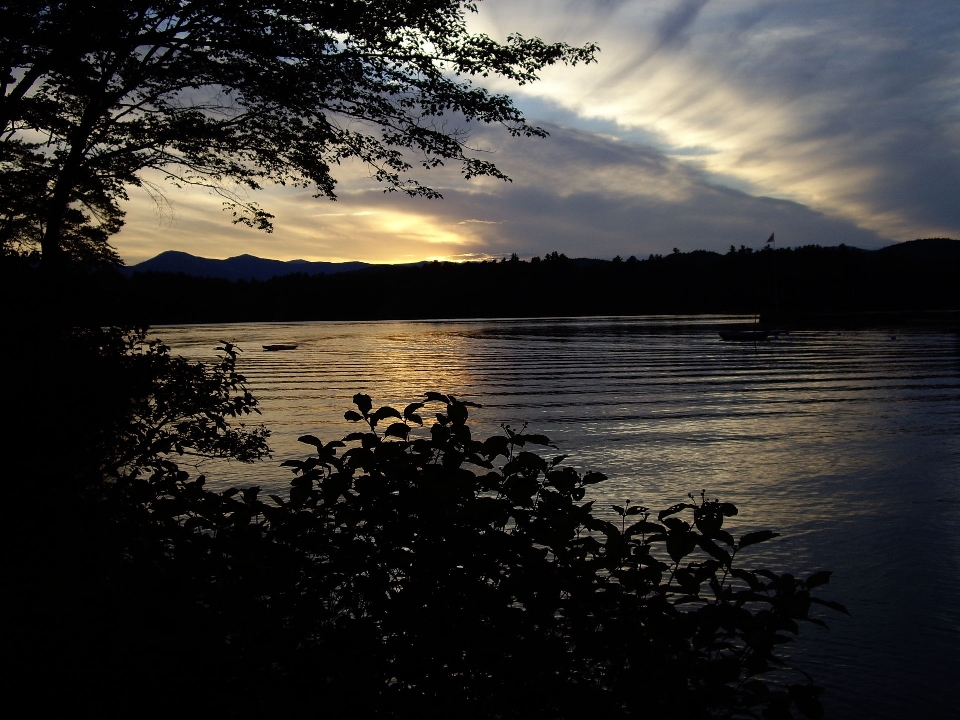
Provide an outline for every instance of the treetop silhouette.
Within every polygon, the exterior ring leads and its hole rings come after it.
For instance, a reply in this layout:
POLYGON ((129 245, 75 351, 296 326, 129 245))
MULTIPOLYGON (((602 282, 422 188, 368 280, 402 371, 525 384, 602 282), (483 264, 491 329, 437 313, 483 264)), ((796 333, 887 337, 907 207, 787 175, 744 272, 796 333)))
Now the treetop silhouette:
POLYGON ((363 162, 385 190, 436 198, 440 193, 411 175, 416 162, 424 171, 449 161, 459 164, 463 176, 508 177, 468 145, 467 123, 501 123, 512 136, 545 136, 545 130, 529 124, 510 98, 475 85, 472 78, 497 75, 525 85, 547 64, 592 62, 596 46, 574 47, 511 34, 504 43, 467 30, 465 19, 476 4, 457 0, 393 0, 373 3, 360 0, 253 0, 241 3, 183 0, 42 3, 4 3, 0 43, 0 177, 0 245, 5 253, 40 251, 46 265, 68 256, 117 260, 106 241, 122 227, 127 188, 136 185, 162 199, 156 174, 178 186, 201 185, 219 194, 235 222, 270 231, 272 216, 244 193, 268 182, 313 189, 317 197, 336 198, 334 166, 352 158, 363 162))

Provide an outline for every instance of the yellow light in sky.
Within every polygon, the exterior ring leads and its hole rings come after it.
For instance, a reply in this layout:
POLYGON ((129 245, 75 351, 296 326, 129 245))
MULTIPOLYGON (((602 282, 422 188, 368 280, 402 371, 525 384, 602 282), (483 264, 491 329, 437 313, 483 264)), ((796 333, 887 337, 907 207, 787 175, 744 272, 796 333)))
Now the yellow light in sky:
POLYGON ((183 191, 165 188, 170 205, 161 215, 145 193, 132 192, 127 206, 127 225, 116 240, 117 249, 129 264, 140 262, 167 250, 176 250, 214 258, 223 258, 246 254, 283 260, 300 259, 339 262, 356 260, 375 263, 401 263, 432 259, 447 259, 486 255, 487 243, 484 237, 492 224, 472 222, 460 217, 445 217, 443 201, 426 201, 400 197, 385 197, 379 193, 346 193, 338 203, 311 197, 309 193, 269 188, 255 198, 266 210, 275 214, 274 232, 269 234, 231 223, 229 214, 223 212, 219 198, 201 190, 183 191))

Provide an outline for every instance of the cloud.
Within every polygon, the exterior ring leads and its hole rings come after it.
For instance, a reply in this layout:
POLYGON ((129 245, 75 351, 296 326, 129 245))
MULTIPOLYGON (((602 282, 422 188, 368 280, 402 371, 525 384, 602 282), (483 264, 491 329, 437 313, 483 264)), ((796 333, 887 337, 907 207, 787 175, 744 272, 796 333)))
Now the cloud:
POLYGON ((178 215, 172 222, 159 223, 144 204, 131 203, 130 231, 124 231, 117 246, 130 263, 171 248, 222 258, 246 252, 281 259, 365 260, 375 262, 407 262, 428 259, 468 259, 517 253, 526 258, 557 250, 572 256, 610 257, 669 252, 673 247, 724 251, 732 244, 758 247, 773 230, 783 245, 821 244, 877 247, 887 243, 878 234, 788 200, 760 197, 714 182, 710 173, 645 145, 548 124, 548 139, 504 138, 489 129, 479 129, 472 138, 480 146, 498 144, 492 158, 515 180, 511 183, 490 180, 463 183, 452 169, 433 171, 434 184, 444 192, 444 200, 426 200, 372 191, 370 186, 346 177, 338 202, 310 198, 309 193, 275 189, 264 191, 261 204, 276 215, 274 234, 268 235, 230 223, 215 197, 186 192, 170 196, 178 215))
POLYGON ((934 169, 945 187, 954 187, 960 163, 960 5, 940 2, 894 3, 861 1, 736 0, 720 3, 650 1, 618 4, 614 11, 591 11, 591 4, 563 5, 561 13, 548 13, 543 3, 509 4, 494 0, 483 3, 480 11, 502 16, 499 25, 517 24, 551 38, 561 36, 572 42, 598 41, 602 49, 599 63, 584 69, 553 68, 544 73, 544 82, 516 90, 522 108, 526 97, 538 100, 537 111, 555 104, 568 113, 563 121, 585 129, 602 120, 626 134, 645 133, 658 148, 698 159, 703 170, 756 194, 794 200, 897 240, 932 234, 960 234, 959 204, 943 197, 931 176, 934 169))
POLYGON ((501 223, 483 235, 492 252, 519 252, 523 257, 558 250, 570 255, 604 257, 669 251, 674 247, 725 251, 730 244, 760 246, 773 230, 786 245, 845 243, 869 248, 887 244, 880 235, 790 201, 753 195, 713 182, 710 175, 646 146, 600 137, 594 134, 548 125, 552 137, 542 142, 513 142, 502 145, 503 166, 514 178, 514 184, 493 189, 487 195, 454 193, 437 209, 497 220, 501 223))
POLYGON ((655 34, 657 39, 647 51, 653 54, 669 45, 685 45, 689 38, 688 30, 694 22, 702 9, 707 4, 708 0, 682 0, 677 6, 668 12, 656 26, 655 34))
POLYGON ((923 236, 960 236, 960 5, 932 0, 898 3, 864 0, 616 0, 605 2, 484 0, 471 26, 501 39, 510 31, 576 43, 598 41, 602 48, 597 65, 547 68, 541 82, 519 88, 490 80, 490 89, 512 93, 529 118, 552 132, 547 140, 513 139, 496 128, 474 128, 470 143, 488 150, 514 182, 486 179, 464 182, 455 167, 432 170, 422 178, 445 194, 443 202, 384 195, 361 166, 340 167, 337 204, 311 198, 308 193, 268 188, 258 200, 278 218, 273 236, 230 225, 215 196, 171 190, 172 212, 159 219, 148 199, 133 192, 128 223, 116 246, 130 262, 172 247, 217 257, 247 252, 278 258, 389 261, 496 256, 515 251, 526 257, 557 249, 569 255, 606 257, 699 248, 724 250, 731 244, 759 244, 773 230, 784 244, 847 244, 871 247, 923 236))

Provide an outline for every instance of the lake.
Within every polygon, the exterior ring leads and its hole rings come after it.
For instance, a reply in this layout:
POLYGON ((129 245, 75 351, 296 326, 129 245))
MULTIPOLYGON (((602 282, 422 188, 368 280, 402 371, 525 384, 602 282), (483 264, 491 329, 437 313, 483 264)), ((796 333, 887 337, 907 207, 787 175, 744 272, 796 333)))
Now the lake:
POLYGON ((290 323, 155 327, 151 332, 187 358, 212 359, 218 340, 236 342, 244 350, 238 363, 263 411, 262 420, 272 431, 273 459, 252 466, 207 460, 198 467, 216 485, 256 484, 273 493, 286 487, 291 476, 279 462, 309 454, 296 437, 309 432, 328 442, 356 428, 342 418, 356 392, 370 393, 375 403, 402 407, 432 389, 483 404, 470 414, 476 438, 499 432, 501 423, 548 435, 573 466, 605 472, 611 479, 596 488, 597 508, 627 501, 659 509, 701 491, 741 507, 732 532, 769 528, 784 535, 754 552, 757 564, 805 575, 824 568, 835 573, 820 595, 846 604, 852 616, 827 615, 830 631, 807 625, 790 654, 824 686, 828 717, 957 717, 951 690, 960 671, 960 335, 909 329, 795 332, 765 343, 723 343, 717 334, 719 326, 750 319, 713 316, 656 317, 343 323, 290 323), (298 343, 296 351, 263 352, 262 344, 298 343))

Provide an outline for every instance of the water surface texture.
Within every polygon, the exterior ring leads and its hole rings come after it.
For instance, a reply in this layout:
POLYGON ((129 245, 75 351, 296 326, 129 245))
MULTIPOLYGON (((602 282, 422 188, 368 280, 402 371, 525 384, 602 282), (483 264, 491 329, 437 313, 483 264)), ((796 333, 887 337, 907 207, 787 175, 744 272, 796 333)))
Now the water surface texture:
POLYGON ((244 350, 239 363, 272 431, 273 459, 254 466, 208 461, 198 467, 215 484, 256 484, 276 493, 292 477, 278 463, 308 454, 295 437, 308 432, 328 441, 355 429, 342 418, 356 392, 370 393, 375 403, 402 406, 432 389, 484 404, 472 414, 475 438, 499 432, 501 422, 548 435, 573 466, 605 472, 611 479, 597 488, 598 508, 627 500, 659 509, 702 490, 742 508, 733 532, 771 527, 784 536, 754 552, 755 563, 803 574, 830 568, 836 573, 821 595, 845 603, 853 616, 826 615, 831 631, 808 625, 791 653, 824 687, 828 717, 958 717, 952 689, 960 672, 960 339, 955 333, 898 329, 849 332, 795 332, 762 344, 720 342, 717 327, 738 319, 701 316, 475 321, 269 324, 163 327, 151 331, 189 358, 212 359, 217 340, 234 341, 244 350), (297 343, 295 351, 263 352, 262 344, 297 343))

